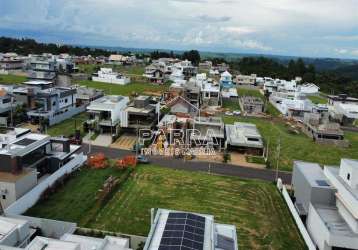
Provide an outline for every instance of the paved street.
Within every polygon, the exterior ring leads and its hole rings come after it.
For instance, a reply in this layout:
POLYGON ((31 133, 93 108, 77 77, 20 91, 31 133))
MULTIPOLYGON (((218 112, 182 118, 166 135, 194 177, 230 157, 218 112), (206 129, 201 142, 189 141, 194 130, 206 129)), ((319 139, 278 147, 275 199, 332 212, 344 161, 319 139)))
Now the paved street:
MULTIPOLYGON (((148 158, 153 164, 168 168, 179 169, 193 171, 198 171, 209 172, 221 175, 234 176, 245 178, 254 179, 258 179, 268 181, 275 181, 276 171, 267 169, 259 169, 243 167, 228 164, 220 163, 213 163, 193 161, 185 161, 182 159, 175 159, 167 157, 153 156, 148 158)), ((120 158, 124 156, 130 154, 134 154, 131 151, 97 146, 91 146, 91 153, 98 153, 102 152, 109 158, 120 158)), ((282 179, 284 183, 289 184, 291 183, 291 173, 287 172, 283 172, 279 171, 278 176, 282 179)), ((82 151, 86 153, 88 152, 88 145, 83 143, 82 151)))

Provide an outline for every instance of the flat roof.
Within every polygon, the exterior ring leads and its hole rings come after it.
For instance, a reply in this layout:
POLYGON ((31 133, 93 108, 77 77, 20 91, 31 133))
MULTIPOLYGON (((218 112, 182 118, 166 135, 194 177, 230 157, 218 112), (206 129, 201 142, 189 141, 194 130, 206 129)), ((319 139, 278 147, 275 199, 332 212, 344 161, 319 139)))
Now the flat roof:
POLYGON ((340 215, 337 208, 338 207, 319 204, 312 204, 312 205, 324 223, 326 227, 332 234, 341 236, 354 237, 354 238, 358 237, 358 234, 354 233, 346 222, 340 215))
POLYGON ((26 250, 57 250, 61 249, 72 250, 79 250, 79 243, 64 241, 53 239, 42 237, 37 236, 34 240, 32 240, 30 244, 27 246, 26 250))
POLYGON ((319 164, 318 163, 314 163, 301 161, 294 161, 294 168, 297 168, 304 176, 306 180, 310 183, 311 187, 330 188, 332 188, 328 181, 328 180, 324 174, 323 170, 319 164))
POLYGON ((42 134, 32 133, 28 133, 23 136, 22 136, 15 140, 10 142, 9 143, 5 148, 0 149, 0 154, 16 155, 17 154, 24 154, 27 149, 32 149, 43 145, 44 142, 45 144, 50 137, 50 136, 42 134))
POLYGON ((53 83, 49 81, 35 80, 31 80, 29 81, 25 81, 24 84, 29 85, 48 85, 53 83))
POLYGON ((4 239, 12 232, 16 229, 25 225, 26 223, 27 225, 27 221, 23 220, 0 216, 0 242, 4 239))
POLYGON ((234 124, 227 124, 225 125, 226 129, 227 141, 228 144, 234 146, 242 146, 246 147, 263 148, 263 144, 262 137, 257 128, 255 124, 239 122, 235 122, 234 124))

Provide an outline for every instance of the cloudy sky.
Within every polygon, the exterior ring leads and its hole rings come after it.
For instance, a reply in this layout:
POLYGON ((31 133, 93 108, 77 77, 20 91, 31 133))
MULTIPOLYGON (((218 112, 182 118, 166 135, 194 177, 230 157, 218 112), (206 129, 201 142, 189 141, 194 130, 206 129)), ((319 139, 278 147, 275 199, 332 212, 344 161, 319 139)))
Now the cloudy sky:
POLYGON ((358 58, 358 0, 0 0, 0 35, 22 37, 32 37, 46 42, 148 48, 179 49, 197 49, 207 51, 256 53, 322 57, 358 58))

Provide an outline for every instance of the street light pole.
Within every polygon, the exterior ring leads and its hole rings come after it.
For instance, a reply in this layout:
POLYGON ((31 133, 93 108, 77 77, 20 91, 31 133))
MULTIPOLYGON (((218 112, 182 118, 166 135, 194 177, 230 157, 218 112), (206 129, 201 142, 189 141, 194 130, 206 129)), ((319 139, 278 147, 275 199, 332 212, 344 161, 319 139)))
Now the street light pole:
POLYGON ((276 172, 276 176, 275 180, 277 181, 278 179, 278 175, 279 161, 280 157, 281 143, 281 134, 279 137, 278 147, 277 151, 278 149, 277 155, 277 159, 276 172))

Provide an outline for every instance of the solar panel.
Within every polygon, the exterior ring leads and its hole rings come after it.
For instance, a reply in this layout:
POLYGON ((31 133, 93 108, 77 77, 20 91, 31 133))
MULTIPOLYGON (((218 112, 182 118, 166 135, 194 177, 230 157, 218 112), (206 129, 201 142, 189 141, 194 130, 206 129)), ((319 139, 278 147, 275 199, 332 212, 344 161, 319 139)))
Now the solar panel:
POLYGON ((320 186, 326 187, 331 186, 324 180, 316 180, 316 183, 320 186))
POLYGON ((26 139, 23 139, 13 144, 23 146, 27 146, 37 141, 35 140, 31 140, 33 139, 24 138, 26 139))
POLYGON ((205 217, 189 213, 182 213, 172 212, 174 213, 169 213, 164 230, 160 244, 159 250, 203 250, 204 241, 205 225, 205 217))

